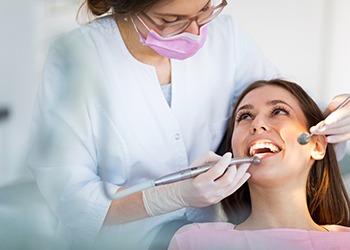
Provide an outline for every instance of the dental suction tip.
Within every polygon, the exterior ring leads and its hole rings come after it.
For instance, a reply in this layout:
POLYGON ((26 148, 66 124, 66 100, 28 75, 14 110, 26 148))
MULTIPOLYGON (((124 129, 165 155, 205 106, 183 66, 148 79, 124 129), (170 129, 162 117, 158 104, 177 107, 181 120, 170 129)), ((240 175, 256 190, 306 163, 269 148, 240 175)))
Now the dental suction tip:
POLYGON ((306 133, 308 132, 304 132, 300 134, 297 139, 299 143, 299 144, 304 145, 306 145, 310 140, 310 136, 311 138, 310 134, 306 133))

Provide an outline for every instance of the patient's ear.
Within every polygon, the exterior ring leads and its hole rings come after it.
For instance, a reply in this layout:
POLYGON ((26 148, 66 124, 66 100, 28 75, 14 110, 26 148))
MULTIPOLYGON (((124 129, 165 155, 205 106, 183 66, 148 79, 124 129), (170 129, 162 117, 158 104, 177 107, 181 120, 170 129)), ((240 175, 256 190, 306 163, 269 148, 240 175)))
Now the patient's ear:
POLYGON ((312 139, 313 147, 311 153, 311 157, 315 160, 320 160, 324 158, 326 152, 327 144, 326 136, 324 135, 314 135, 312 139))

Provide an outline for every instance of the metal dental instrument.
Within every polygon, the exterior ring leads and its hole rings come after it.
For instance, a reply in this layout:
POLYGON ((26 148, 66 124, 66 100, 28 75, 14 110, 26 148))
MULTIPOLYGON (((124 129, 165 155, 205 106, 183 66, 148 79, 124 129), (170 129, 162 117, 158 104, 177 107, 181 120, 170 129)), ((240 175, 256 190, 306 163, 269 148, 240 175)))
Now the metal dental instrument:
MULTIPOLYGON (((115 193, 110 194, 107 189, 105 184, 104 189, 106 194, 108 198, 113 200, 117 200, 132 194, 152 187, 157 186, 168 184, 184 180, 196 177, 200 174, 205 172, 214 166, 215 162, 211 164, 209 164, 190 168, 181 170, 177 172, 158 178, 154 180, 147 181, 131 187, 115 193)), ((260 160, 257 156, 252 158, 232 158, 228 166, 239 164, 248 163, 260 164, 260 160)))
MULTIPOLYGON (((168 184, 179 181, 188 179, 193 178, 199 175, 200 174, 205 172, 210 169, 213 165, 214 164, 207 164, 209 165, 204 165, 190 168, 179 171, 159 178, 154 180, 155 186, 168 184)), ((237 164, 250 163, 260 163, 260 159, 258 157, 254 157, 252 158, 232 158, 229 164, 229 166, 237 164)))
MULTIPOLYGON (((310 139, 314 134, 315 133, 308 134, 310 133, 304 132, 300 134, 297 139, 299 143, 299 144, 303 145, 307 144, 310 140, 310 139)), ((346 98, 333 112, 345 106, 350 100, 350 96, 346 98)), ((332 112, 327 108, 325 112, 324 111, 324 116, 326 117, 332 112)), ((324 125, 324 121, 318 126, 317 130, 323 127, 324 125)))

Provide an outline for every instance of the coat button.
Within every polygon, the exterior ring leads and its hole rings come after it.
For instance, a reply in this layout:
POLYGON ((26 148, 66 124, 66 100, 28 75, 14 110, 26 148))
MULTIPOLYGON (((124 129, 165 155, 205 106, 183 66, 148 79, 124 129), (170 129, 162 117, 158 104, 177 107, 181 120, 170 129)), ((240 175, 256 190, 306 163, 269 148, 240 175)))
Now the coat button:
POLYGON ((178 140, 179 140, 180 136, 180 134, 178 133, 175 134, 175 139, 178 140))

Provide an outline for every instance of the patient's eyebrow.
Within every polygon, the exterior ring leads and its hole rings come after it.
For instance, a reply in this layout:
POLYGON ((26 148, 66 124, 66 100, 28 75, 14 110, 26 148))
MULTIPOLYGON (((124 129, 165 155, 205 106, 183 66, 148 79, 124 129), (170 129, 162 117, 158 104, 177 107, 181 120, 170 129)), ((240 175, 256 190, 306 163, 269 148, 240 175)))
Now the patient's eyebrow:
POLYGON ((239 111, 242 110, 246 109, 250 110, 254 108, 254 106, 250 104, 245 104, 247 105, 244 105, 240 107, 236 110, 235 117, 239 111))
POLYGON ((286 105, 293 110, 292 106, 289 105, 289 104, 282 100, 278 99, 276 100, 272 100, 267 102, 267 105, 273 106, 274 105, 280 104, 281 103, 285 105, 286 105))
MULTIPOLYGON (((269 106, 273 106, 278 104, 282 104, 281 103, 288 106, 289 107, 293 110, 294 110, 292 106, 289 105, 289 104, 282 100, 278 99, 274 100, 272 100, 267 102, 266 104, 269 106)), ((240 110, 249 110, 254 109, 254 106, 251 104, 246 104, 242 106, 237 109, 235 115, 236 116, 239 111, 240 113, 240 110)))

